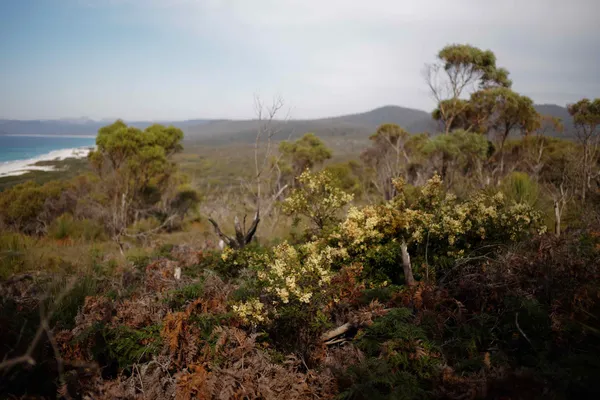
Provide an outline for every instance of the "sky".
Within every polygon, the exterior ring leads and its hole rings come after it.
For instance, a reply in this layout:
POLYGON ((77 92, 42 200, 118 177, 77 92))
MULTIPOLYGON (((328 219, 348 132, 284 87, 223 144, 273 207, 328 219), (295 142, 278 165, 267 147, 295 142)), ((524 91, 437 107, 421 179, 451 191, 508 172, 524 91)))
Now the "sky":
POLYGON ((435 105, 423 77, 424 64, 434 62, 437 52, 449 43, 467 43, 495 52, 499 66, 509 69, 515 91, 530 96, 536 103, 566 104, 584 98, 600 97, 600 0, 294 0, 0 0, 0 119, 42 119, 87 117, 95 119, 172 120, 203 118, 252 118, 255 94, 267 102, 277 94, 283 98, 290 118, 315 118, 361 112, 391 104, 430 111, 435 105))

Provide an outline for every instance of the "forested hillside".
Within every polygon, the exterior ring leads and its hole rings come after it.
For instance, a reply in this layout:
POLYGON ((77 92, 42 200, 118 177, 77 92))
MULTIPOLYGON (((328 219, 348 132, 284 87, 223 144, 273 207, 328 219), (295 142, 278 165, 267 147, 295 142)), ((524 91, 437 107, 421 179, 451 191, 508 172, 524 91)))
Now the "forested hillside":
POLYGON ((321 120, 285 122, 283 100, 277 99, 269 106, 257 102, 257 118, 251 121, 217 121, 183 129, 159 124, 137 127, 119 120, 100 128, 84 172, 48 181, 17 183, 0 192, 0 398, 154 399, 598 399, 600 389, 600 99, 582 99, 566 107, 540 106, 514 89, 508 72, 492 51, 454 43, 443 48, 426 68, 429 88, 438 105, 431 113, 389 106, 365 113, 321 120))
MULTIPOLYGON (((348 138, 365 137, 383 123, 393 123, 403 127, 410 133, 437 133, 440 124, 433 120, 430 113, 420 110, 396 106, 384 106, 373 110, 361 113, 311 120, 285 119, 280 114, 280 130, 275 139, 282 140, 292 137, 296 138, 307 132, 312 132, 324 137, 348 138)), ((173 125, 183 130, 186 136, 185 140, 191 142, 199 141, 211 144, 225 144, 233 142, 253 142, 260 121, 254 120, 221 120, 195 119, 195 120, 156 122, 165 125, 173 125)), ((95 121, 84 118, 80 120, 40 120, 36 121, 0 120, 0 134, 21 135, 93 135, 108 122, 95 121)), ((567 137, 573 136, 573 123, 566 108, 556 105, 535 105, 536 110, 541 114, 561 118, 565 127, 563 134, 567 137)), ((127 124, 143 130, 154 123, 149 121, 134 121, 127 124)), ((555 136, 559 132, 546 132, 555 136)))

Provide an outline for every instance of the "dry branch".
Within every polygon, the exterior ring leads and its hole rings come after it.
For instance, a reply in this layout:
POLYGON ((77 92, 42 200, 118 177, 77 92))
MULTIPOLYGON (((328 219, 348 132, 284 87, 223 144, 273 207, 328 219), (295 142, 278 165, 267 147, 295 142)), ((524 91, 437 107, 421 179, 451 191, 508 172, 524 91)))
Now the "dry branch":
POLYGON ((31 365, 35 365, 36 361, 33 357, 34 352, 42 338, 45 332, 53 347, 59 371, 62 371, 62 359, 57 352, 58 350, 49 326, 49 322, 52 318, 56 310, 57 305, 59 305, 67 294, 71 291, 75 283, 75 279, 71 279, 67 285, 56 298, 54 301, 53 306, 46 314, 42 306, 43 298, 40 304, 40 323, 32 341, 23 355, 0 362, 0 370, 10 368, 16 365, 27 363, 31 365))
POLYGON ((352 324, 348 323, 345 323, 345 324, 332 330, 328 331, 323 334, 321 338, 323 342, 326 342, 326 344, 334 344, 330 342, 333 339, 335 339, 349 331, 352 327, 352 324))

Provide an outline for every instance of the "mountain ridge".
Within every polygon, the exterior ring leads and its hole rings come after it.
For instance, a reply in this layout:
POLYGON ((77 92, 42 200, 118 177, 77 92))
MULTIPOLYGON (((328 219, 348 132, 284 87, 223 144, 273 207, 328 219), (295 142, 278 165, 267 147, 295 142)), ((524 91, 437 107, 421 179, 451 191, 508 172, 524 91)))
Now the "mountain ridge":
MULTIPOLYGON (((386 123, 394 123, 413 133, 425 132, 434 133, 440 129, 438 123, 432 119, 430 113, 418 109, 393 105, 386 105, 365 112, 313 119, 291 119, 287 121, 278 120, 272 121, 278 131, 276 140, 298 137, 307 132, 312 132, 323 137, 366 137, 380 125, 386 123)), ((215 142, 248 141, 255 137, 260 122, 255 119, 200 119, 176 121, 124 121, 138 128, 143 129, 155 123, 173 125, 182 129, 186 136, 185 141, 210 141, 215 142)), ((86 117, 50 120, 22 120, 0 119, 0 135, 51 135, 96 134, 101 127, 110 124, 109 120, 92 120, 86 117)), ((565 127, 566 137, 573 130, 572 120, 566 108, 555 104, 541 104, 535 106, 539 113, 561 118, 565 127)))

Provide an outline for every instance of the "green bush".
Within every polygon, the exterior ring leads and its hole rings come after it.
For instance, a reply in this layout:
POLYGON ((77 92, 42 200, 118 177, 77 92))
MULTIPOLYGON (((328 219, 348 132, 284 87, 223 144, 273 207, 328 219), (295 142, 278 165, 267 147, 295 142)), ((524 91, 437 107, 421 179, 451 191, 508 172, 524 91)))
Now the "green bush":
POLYGON ((234 250, 230 248, 226 248, 222 253, 213 253, 211 257, 207 257, 201 264, 207 268, 213 269, 222 276, 227 278, 231 278, 239 276, 240 272, 255 265, 255 264, 263 255, 268 253, 269 250, 256 244, 251 244, 239 250, 234 250))
POLYGON ((0 222, 18 231, 33 234, 39 234, 44 225, 39 218, 47 202, 57 201, 61 195, 69 186, 68 182, 56 181, 51 181, 43 185, 39 185, 31 181, 17 185, 3 192, 0 192, 0 222))
MULTIPOLYGON (((54 304, 55 310, 52 323, 63 329, 73 329, 75 322, 75 318, 79 310, 83 305, 86 297, 96 295, 99 289, 97 279, 89 275, 78 276, 74 282, 73 287, 65 294, 60 303, 54 304)), ((68 277, 62 277, 55 283, 53 283, 49 289, 48 308, 56 297, 66 290, 69 279, 68 277)))
POLYGON ((138 329, 134 329, 124 325, 115 327, 111 327, 101 331, 106 344, 105 349, 105 353, 112 361, 117 363, 119 369, 127 372, 131 372, 131 368, 134 364, 138 364, 146 362, 152 359, 152 356, 158 354, 162 348, 162 339, 160 335, 162 325, 154 325, 143 327, 138 329))
POLYGON ((360 304, 367 305, 376 300, 384 304, 390 301, 394 295, 400 291, 402 287, 395 285, 391 285, 387 286, 381 287, 376 287, 364 290, 360 299, 360 304))
POLYGON ((287 354, 297 354, 304 358, 310 364, 310 349, 324 331, 333 327, 327 316, 315 306, 316 301, 309 304, 290 303, 278 307, 277 315, 270 325, 266 328, 269 338, 272 342, 277 350, 287 354))
POLYGON ((179 310, 185 307, 190 302, 199 298, 203 295, 204 291, 204 280, 194 283, 172 291, 168 293, 165 300, 168 304, 170 309, 175 310, 179 310))
POLYGON ((363 264, 363 271, 366 277, 373 280, 389 280, 395 284, 403 283, 404 281, 401 265, 402 261, 400 242, 392 241, 378 246, 370 247, 364 255, 363 264))
POLYGON ((97 241, 106 239, 106 234, 101 224, 89 219, 76 220, 71 214, 63 214, 54 220, 48 229, 47 235, 52 238, 59 240, 70 238, 71 239, 79 239, 87 241, 97 241))
POLYGON ((369 358, 357 365, 351 366, 347 369, 343 371, 337 371, 336 377, 340 392, 337 399, 342 400, 417 400, 431 398, 424 389, 420 387, 419 382, 414 375, 403 371, 396 371, 391 364, 385 360, 373 358, 369 358))
POLYGON ((32 240, 26 236, 14 233, 2 233, 0 236, 0 279, 4 279, 23 270, 26 264, 24 257, 26 251, 32 244, 32 240))
POLYGON ((142 248, 135 247, 127 252, 126 257, 127 261, 137 268, 142 269, 149 265, 155 257, 152 253, 142 248))
POLYGON ((391 309, 384 317, 379 318, 358 337, 357 345, 364 353, 367 358, 359 364, 351 367, 344 371, 338 371, 338 380, 341 391, 340 399, 421 399, 431 397, 432 385, 440 370, 441 361, 434 345, 429 342, 423 329, 416 325, 416 321, 411 311, 405 308, 391 309))
POLYGON ((513 172, 506 176, 501 183, 501 190, 507 197, 507 198, 515 203, 523 203, 532 206, 537 205, 540 194, 540 190, 538 184, 532 180, 528 174, 521 172, 513 172))

